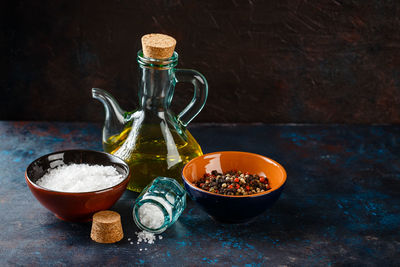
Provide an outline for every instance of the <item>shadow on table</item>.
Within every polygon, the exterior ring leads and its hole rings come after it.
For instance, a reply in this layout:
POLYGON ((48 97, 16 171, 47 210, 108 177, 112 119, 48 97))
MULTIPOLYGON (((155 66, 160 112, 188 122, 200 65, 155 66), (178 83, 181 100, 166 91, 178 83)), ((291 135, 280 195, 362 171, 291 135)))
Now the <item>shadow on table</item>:
POLYGON ((190 235, 217 239, 222 241, 227 239, 248 240, 265 240, 273 242, 282 242, 292 240, 307 240, 314 235, 322 235, 328 231, 335 229, 335 225, 339 223, 336 216, 331 216, 325 213, 327 209, 323 209, 309 205, 301 205, 288 199, 284 200, 283 199, 251 222, 240 224, 222 224, 215 221, 196 205, 191 205, 184 215, 180 218, 179 223, 173 230, 177 232, 177 236, 186 233, 190 233, 190 235))

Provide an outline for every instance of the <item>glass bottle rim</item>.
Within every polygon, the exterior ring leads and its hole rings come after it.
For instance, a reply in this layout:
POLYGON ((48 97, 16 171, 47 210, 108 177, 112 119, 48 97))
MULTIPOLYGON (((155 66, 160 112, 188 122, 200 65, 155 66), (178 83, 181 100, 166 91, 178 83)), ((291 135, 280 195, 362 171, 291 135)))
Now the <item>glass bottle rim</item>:
POLYGON ((167 68, 171 68, 175 67, 178 63, 178 53, 174 51, 172 56, 170 58, 162 59, 157 59, 153 58, 145 57, 142 50, 137 51, 137 61, 141 66, 150 67, 167 68))

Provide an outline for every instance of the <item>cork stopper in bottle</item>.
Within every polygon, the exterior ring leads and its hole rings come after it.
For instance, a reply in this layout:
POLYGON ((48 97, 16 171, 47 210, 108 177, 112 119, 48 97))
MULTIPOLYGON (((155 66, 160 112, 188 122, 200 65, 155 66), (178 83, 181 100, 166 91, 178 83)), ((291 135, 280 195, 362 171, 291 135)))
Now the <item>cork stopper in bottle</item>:
POLYGON ((122 228, 121 219, 119 213, 112 211, 107 210, 98 212, 93 215, 93 219, 91 231, 91 239, 99 243, 114 243, 120 241, 123 237, 123 232, 122 228))
POLYGON ((157 59, 163 59, 170 58, 173 54, 176 45, 176 41, 173 37, 163 34, 153 33, 145 35, 141 38, 142 46, 143 53, 145 57, 157 59))

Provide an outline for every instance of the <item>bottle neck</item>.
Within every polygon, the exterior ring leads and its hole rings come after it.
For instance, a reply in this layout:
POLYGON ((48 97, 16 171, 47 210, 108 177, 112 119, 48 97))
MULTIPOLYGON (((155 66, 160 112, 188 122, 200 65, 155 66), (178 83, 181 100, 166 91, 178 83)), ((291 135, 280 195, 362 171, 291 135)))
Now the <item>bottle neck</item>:
POLYGON ((143 66, 139 66, 139 103, 142 109, 158 111, 169 108, 173 93, 175 85, 175 80, 174 69, 172 68, 159 69, 159 68, 143 66))
POLYGON ((158 112, 168 109, 170 105, 172 98, 176 81, 175 80, 175 67, 178 62, 178 55, 175 51, 172 57, 167 59, 156 59, 144 57, 142 51, 140 50, 137 55, 137 61, 139 65, 139 103, 142 109, 158 112))

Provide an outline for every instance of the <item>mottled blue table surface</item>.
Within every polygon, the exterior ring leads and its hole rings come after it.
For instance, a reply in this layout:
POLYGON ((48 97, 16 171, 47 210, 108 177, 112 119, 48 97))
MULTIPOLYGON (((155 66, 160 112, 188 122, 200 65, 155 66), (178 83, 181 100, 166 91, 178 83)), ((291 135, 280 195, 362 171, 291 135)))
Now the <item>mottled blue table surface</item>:
POLYGON ((135 234, 138 230, 131 217, 131 210, 136 194, 127 191, 112 209, 121 213, 125 238, 116 244, 97 244, 90 239, 90 223, 70 223, 59 220, 36 201, 25 183, 24 172, 29 163, 40 156, 58 150, 77 148, 101 150, 101 125, 86 123, 16 122, 2 121, 0 128, 0 266, 15 265, 55 265, 62 266, 81 265, 100 266, 104 265, 187 266, 215 265, 220 266, 306 266, 319 265, 400 266, 400 126, 293 125, 193 125, 190 130, 206 152, 226 150, 248 151, 265 155, 279 162, 286 168, 288 175, 287 185, 281 197, 274 206, 251 223, 239 225, 222 225, 213 221, 191 201, 178 221, 151 245, 142 243, 137 246, 135 234))

